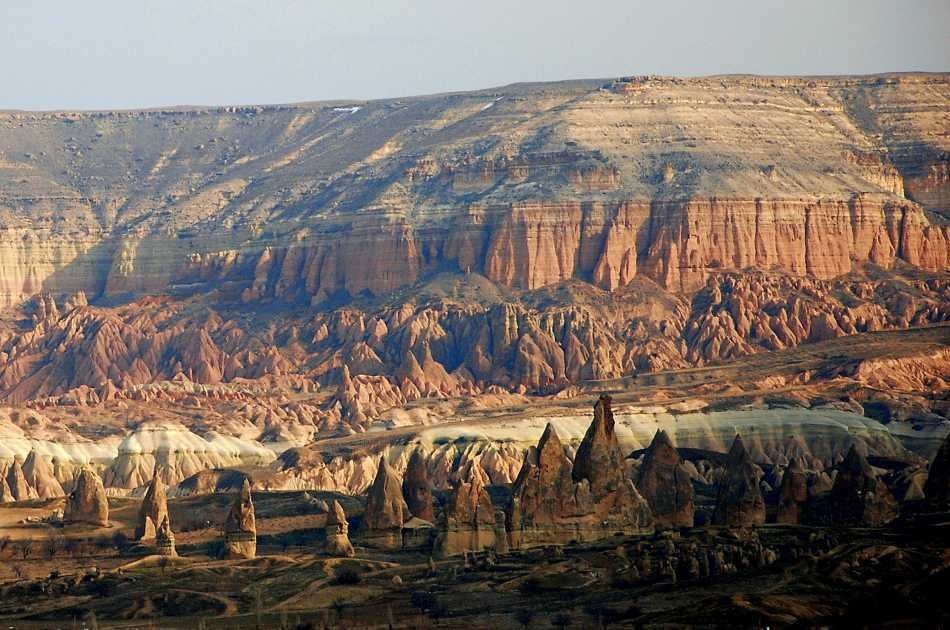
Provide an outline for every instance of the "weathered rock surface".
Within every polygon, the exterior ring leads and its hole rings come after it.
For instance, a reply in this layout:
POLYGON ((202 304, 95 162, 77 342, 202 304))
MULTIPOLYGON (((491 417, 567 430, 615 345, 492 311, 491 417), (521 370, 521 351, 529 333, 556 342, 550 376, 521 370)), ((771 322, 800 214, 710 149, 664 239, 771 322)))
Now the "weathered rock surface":
POLYGON ((12 500, 17 501, 23 501, 37 498, 36 490, 28 483, 19 459, 14 459, 13 463, 9 466, 6 472, 6 481, 12 500))
POLYGON ((61 293, 84 289, 89 296, 163 290, 177 280, 201 281, 242 280, 234 293, 245 300, 320 301, 340 291, 384 293, 446 266, 478 272, 505 285, 531 289, 574 277, 587 277, 612 290, 642 276, 672 289, 695 285, 711 269, 779 266, 790 273, 830 277, 868 260, 884 267, 899 259, 931 271, 947 266, 947 227, 931 223, 921 210, 947 211, 947 144, 939 106, 950 90, 945 73, 819 78, 781 77, 647 78, 504 87, 489 91, 364 103, 352 114, 319 105, 81 113, 4 113, 0 119, 0 190, 14 191, 0 198, 0 297, 5 305, 45 290, 61 293), (130 137, 147 138, 132 152, 121 150, 130 137))
POLYGON ((463 480, 459 480, 453 487, 449 494, 439 521, 439 532, 435 547, 438 555, 447 556, 497 547, 496 536, 496 514, 489 494, 480 474, 470 467, 463 475, 463 480))
POLYGON ((174 534, 171 528, 167 514, 161 521, 155 535, 155 541, 156 553, 161 556, 170 557, 177 557, 177 552, 175 546, 175 539, 174 534))
MULTIPOLYGON (((583 381, 708 363, 868 331, 924 325, 950 318, 948 269, 948 143, 939 106, 950 92, 946 73, 833 78, 645 78, 507 87, 496 90, 361 104, 358 112, 317 105, 128 112, 0 114, 0 260, 0 306, 22 305, 10 326, 0 325, 0 398, 15 404, 66 406, 233 400, 269 435, 293 425, 296 435, 365 430, 389 408, 422 398, 506 392, 549 392, 583 381), (322 405, 286 400, 256 407, 259 398, 245 380, 265 379, 278 390, 331 386, 337 393, 322 405), (240 301, 271 304, 283 320, 274 327, 244 318, 227 305, 240 301), (389 300, 389 292, 411 286, 411 299, 389 300), (541 289, 548 298, 520 300, 523 291, 541 289), (346 295, 378 299, 346 304, 346 295), (304 317, 294 310, 297 304, 312 306, 304 317), (129 137, 143 139, 127 152, 129 137)), ((906 366, 920 386, 946 388, 948 377, 937 356, 930 365, 906 366)), ((146 453, 125 468, 131 488, 147 482, 155 455, 146 453)), ((196 472, 189 464, 236 466, 196 454, 171 468, 179 480, 196 472)), ((866 365, 868 376, 886 383, 888 369, 866 365)))
POLYGON ((230 558, 243 559, 252 559, 256 557, 256 520, 249 481, 245 479, 244 483, 229 511, 224 527, 227 553, 230 558))
POLYGON ((156 537, 158 526, 168 519, 167 498, 165 484, 161 479, 157 467, 148 486, 139 511, 134 536, 136 540, 150 540, 156 537))
POLYGON ((432 483, 429 475, 426 455, 420 448, 412 452, 403 481, 403 495, 410 513, 416 517, 431 522, 435 521, 433 504, 432 483))
POLYGON ((832 522, 836 524, 857 526, 874 527, 884 525, 898 516, 899 506, 886 484, 874 471, 856 446, 852 446, 847 455, 837 468, 837 474, 828 500, 832 522))
POLYGON ((801 523, 807 501, 809 496, 808 489, 807 477, 798 459, 793 459, 784 472, 779 489, 779 502, 776 515, 776 522, 787 524, 797 524, 801 523))
POLYGON ((39 454, 36 450, 32 448, 23 465, 23 472, 27 482, 34 490, 38 498, 42 499, 65 496, 66 494, 60 482, 56 477, 52 466, 45 456, 39 454))
POLYGON ((617 531, 639 532, 653 530, 653 519, 648 505, 626 474, 624 459, 617 440, 610 396, 602 395, 595 405, 594 417, 578 449, 573 462, 568 458, 553 426, 547 426, 537 447, 526 454, 521 471, 513 486, 507 517, 507 523, 512 546, 565 542, 571 539, 596 539, 617 531))
POLYGON ((376 476, 372 485, 368 491, 364 516, 364 525, 371 530, 397 530, 411 517, 408 507, 404 499, 400 480, 397 474, 389 465, 384 458, 380 458, 376 476))
POLYGON ((615 422, 611 406, 610 396, 602 395, 594 406, 594 417, 575 455, 572 477, 575 483, 585 481, 594 497, 603 497, 617 489, 624 479, 624 468, 623 457, 615 431, 615 422))
POLYGON ((924 488, 924 496, 931 505, 939 509, 950 509, 950 434, 944 441, 929 468, 928 476, 924 488))
POLYGON ((344 510, 338 501, 334 500, 330 506, 325 526, 326 541, 323 550, 329 555, 339 557, 354 557, 356 554, 348 535, 349 527, 344 510))
POLYGON ((732 527, 746 527, 764 524, 766 517, 766 508, 759 484, 759 472, 744 445, 742 438, 737 434, 727 457, 726 467, 719 483, 713 520, 714 524, 732 527))
POLYGON ((80 472, 75 481, 73 490, 67 497, 63 520, 66 525, 81 523, 103 526, 109 526, 109 504, 101 478, 92 470, 84 467, 80 472))
POLYGON ((644 456, 639 470, 636 487, 650 506, 657 527, 692 527, 694 522, 694 491, 690 476, 679 455, 665 431, 658 430, 644 456))

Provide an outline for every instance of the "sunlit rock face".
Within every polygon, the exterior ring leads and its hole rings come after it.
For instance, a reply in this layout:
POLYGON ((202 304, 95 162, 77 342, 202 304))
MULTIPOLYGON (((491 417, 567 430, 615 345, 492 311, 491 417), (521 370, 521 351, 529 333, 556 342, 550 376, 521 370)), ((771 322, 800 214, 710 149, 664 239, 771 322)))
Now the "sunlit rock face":
POLYGON ((339 502, 334 500, 328 513, 325 528, 326 539, 324 546, 324 552, 331 556, 344 557, 355 557, 355 551, 348 535, 349 528, 345 512, 339 502))
POLYGON ((642 78, 612 82, 578 81, 364 104, 347 113, 322 105, 89 113, 5 113, 0 116, 0 190, 15 191, 0 199, 0 303, 7 305, 44 290, 62 294, 82 289, 91 296, 163 291, 174 283, 240 281, 234 296, 247 301, 321 301, 340 292, 383 294, 446 266, 479 273, 506 286, 531 289, 577 277, 614 291, 643 276, 673 291, 698 287, 711 269, 779 268, 792 274, 829 278, 868 261, 885 268, 900 260, 930 271, 947 268, 947 228, 930 221, 922 211, 946 212, 948 184, 944 122, 930 103, 950 92, 946 74, 821 79, 725 77, 685 79, 642 78))
POLYGON ((138 514, 134 536, 136 540, 150 540, 156 538, 159 526, 168 519, 167 495, 165 486, 156 469, 155 473, 147 488, 138 514))
POLYGON ((109 525, 109 504, 101 479, 95 472, 88 468, 83 468, 75 480, 73 491, 68 495, 64 512, 63 518, 64 524, 90 524, 104 527, 109 525))
POLYGON ((256 522, 254 506, 249 483, 246 479, 231 507, 224 525, 225 545, 228 557, 236 559, 252 559, 256 557, 256 522))
POLYGON ((275 457, 273 452, 256 443, 235 438, 214 434, 205 439, 179 425, 158 423, 141 426, 119 444, 115 458, 105 472, 104 479, 107 486, 121 488, 134 488, 147 484, 152 477, 152 471, 158 470, 166 483, 174 484, 203 470, 245 465, 258 465, 270 463, 275 457))
MULTIPOLYGON (((85 465, 100 474, 110 495, 141 492, 157 466, 171 494, 233 488, 236 479, 219 470, 268 468, 255 487, 367 491, 383 458, 403 480, 404 519, 438 520, 424 487, 449 491, 457 469, 476 464, 487 485, 513 484, 546 424, 528 418, 521 429, 488 425, 484 434, 456 441, 425 427, 464 413, 459 406, 518 407, 539 396, 566 395, 587 383, 724 363, 738 358, 885 330, 915 330, 950 320, 947 136, 939 103, 950 97, 947 74, 813 79, 744 77, 678 79, 633 77, 611 81, 577 81, 368 103, 343 109, 327 104, 97 113, 0 113, 0 310, 0 400, 17 411, 0 410, 0 499, 66 494, 85 465), (419 462, 410 467, 409 445, 379 441, 364 452, 313 454, 308 443, 379 430, 411 428, 419 462), (455 400, 456 409, 429 411, 422 402, 455 400), (82 426, 103 416, 103 428, 82 426)), ((640 419, 622 409, 587 442, 588 418, 550 418, 572 462, 571 481, 597 495, 623 488, 604 474, 614 434, 623 454, 646 447, 660 425, 676 446, 725 452, 739 429, 754 463, 785 467, 796 457, 806 471, 826 472, 856 442, 883 456, 903 455, 891 432, 823 411, 808 418, 769 409, 767 422, 684 410, 640 419)), ((841 363, 819 374, 768 377, 750 386, 773 390, 839 376, 882 392, 944 392, 950 385, 947 348, 906 356, 841 363)), ((642 474, 648 502, 659 506, 678 487, 673 503, 655 510, 659 526, 689 521, 682 475, 653 457, 642 474)), ((928 443, 919 451, 930 457, 941 435, 906 429, 901 439, 928 443)))

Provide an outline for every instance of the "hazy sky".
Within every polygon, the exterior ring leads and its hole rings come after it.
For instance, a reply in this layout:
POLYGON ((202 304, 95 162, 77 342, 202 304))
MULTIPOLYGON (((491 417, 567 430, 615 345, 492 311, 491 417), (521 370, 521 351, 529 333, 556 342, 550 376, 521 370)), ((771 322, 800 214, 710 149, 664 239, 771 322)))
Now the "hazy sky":
POLYGON ((247 104, 354 98, 377 98, 480 88, 516 82, 645 74, 703 75, 720 73, 827 74, 950 69, 950 0, 841 0, 732 1, 628 0, 407 0, 380 2, 352 0, 0 0, 0 109, 68 109, 119 108, 187 104, 247 104))

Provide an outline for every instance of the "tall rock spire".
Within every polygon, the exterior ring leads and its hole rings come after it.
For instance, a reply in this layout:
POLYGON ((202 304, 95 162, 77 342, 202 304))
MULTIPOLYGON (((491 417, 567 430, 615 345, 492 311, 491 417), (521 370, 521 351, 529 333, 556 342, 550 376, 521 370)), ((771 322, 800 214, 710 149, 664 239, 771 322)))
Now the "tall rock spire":
POLYGON ((664 430, 658 430, 645 454, 638 473, 637 488, 649 504, 658 527, 692 527, 694 523, 694 489, 688 473, 681 460, 679 453, 664 430))
POLYGON ((334 500, 330 506, 325 525, 326 540, 324 547, 325 551, 328 555, 340 557, 355 557, 355 551, 348 536, 348 523, 344 510, 338 501, 334 500))
POLYGON ((245 478, 240 492, 232 505, 225 523, 225 543, 229 557, 236 558, 246 558, 251 559, 256 557, 256 521, 249 480, 245 478))
POLYGON ((929 468, 928 478, 924 487, 924 492, 926 500, 929 504, 939 509, 945 509, 950 508, 950 434, 947 435, 929 468))
POLYGON ((108 501, 101 478, 91 468, 83 468, 78 475, 74 483, 74 488, 67 498, 63 519, 65 524, 82 523, 104 526, 109 525, 109 506, 108 501))
POLYGON ((899 507, 896 500, 884 482, 878 478, 864 456, 859 452, 856 445, 852 445, 845 458, 837 467, 837 475, 830 494, 830 502, 832 521, 835 525, 881 526, 897 517, 899 513, 899 507))
POLYGON ((624 476, 623 457, 615 431, 615 422, 611 407, 611 396, 602 393, 594 407, 594 417, 577 451, 574 461, 572 477, 575 482, 586 480, 589 485, 590 491, 596 501, 617 489, 624 476))
POLYGON ((410 457, 402 487, 405 501, 411 514, 420 519, 431 522, 435 520, 433 507, 432 484, 430 479, 425 455, 420 449, 416 449, 410 457))
POLYGON ((367 528, 373 530, 386 530, 399 529, 405 521, 409 519, 409 509, 403 497, 401 482, 393 469, 385 462, 385 457, 381 457, 376 477, 368 492, 364 522, 367 528))
POLYGON ((779 503, 776 516, 776 522, 786 524, 797 524, 801 523, 804 510, 808 497, 808 488, 806 475, 798 459, 794 458, 786 469, 782 478, 779 491, 779 503))
POLYGON ((160 477, 156 466, 139 511, 134 538, 138 540, 148 540, 155 538, 157 529, 163 521, 167 519, 168 515, 166 488, 160 477))
POLYGON ((764 524, 766 515, 765 503, 759 485, 758 471, 745 448, 741 437, 737 434, 727 457, 726 468, 719 485, 713 520, 714 524, 732 527, 745 527, 764 524))

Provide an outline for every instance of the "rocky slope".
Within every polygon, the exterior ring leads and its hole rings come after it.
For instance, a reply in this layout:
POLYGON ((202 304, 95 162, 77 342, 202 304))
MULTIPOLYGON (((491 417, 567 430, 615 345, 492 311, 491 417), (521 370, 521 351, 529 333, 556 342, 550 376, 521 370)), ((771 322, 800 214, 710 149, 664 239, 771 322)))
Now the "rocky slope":
POLYGON ((163 291, 176 283, 233 282, 242 299, 319 302, 339 293, 385 293, 444 268, 480 273, 500 284, 527 290, 577 277, 613 291, 642 275, 671 290, 696 289, 712 269, 774 268, 829 279, 867 261, 888 268, 900 260, 930 271, 947 269, 948 230, 931 218, 947 211, 948 77, 935 74, 829 78, 712 77, 686 80, 640 77, 611 81, 519 85, 478 92, 365 103, 125 112, 0 113, 0 294, 7 305, 44 290, 60 293, 82 289, 92 296, 163 291))
MULTIPOLYGON (((275 487, 324 487, 358 492, 372 482, 379 451, 333 466, 295 448, 317 439, 430 424, 552 396, 564 400, 605 387, 640 389, 647 400, 727 394, 758 396, 765 390, 803 407, 825 394, 798 390, 815 382, 830 383, 840 407, 893 423, 888 430, 927 452, 945 432, 950 365, 944 336, 923 350, 863 357, 825 356, 818 366, 747 373, 737 367, 729 380, 705 383, 697 369, 858 335, 941 325, 950 319, 949 75, 903 74, 869 77, 779 78, 733 76, 684 79, 645 77, 514 86, 476 92, 372 102, 118 112, 0 112, 0 401, 16 408, 0 421, 0 459, 5 471, 34 450, 50 460, 55 479, 67 492, 80 466, 92 464, 112 491, 128 492, 148 482, 157 463, 169 485, 212 468, 268 466, 279 452, 290 453, 274 469, 275 487)), ((488 438, 482 467, 492 482, 512 482, 521 466, 521 450, 488 438)), ((428 472, 443 486, 456 462, 446 455, 428 472)))

